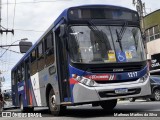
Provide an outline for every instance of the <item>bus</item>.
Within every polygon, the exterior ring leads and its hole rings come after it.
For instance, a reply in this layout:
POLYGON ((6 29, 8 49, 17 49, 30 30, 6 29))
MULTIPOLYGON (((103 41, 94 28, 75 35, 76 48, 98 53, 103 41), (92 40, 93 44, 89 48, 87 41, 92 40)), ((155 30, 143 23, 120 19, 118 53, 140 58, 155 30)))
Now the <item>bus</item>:
POLYGON ((140 26, 140 20, 137 12, 127 8, 109 5, 84 5, 67 8, 63 11, 55 21, 40 38, 25 54, 20 60, 12 69, 11 73, 12 85, 12 95, 13 105, 20 107, 22 111, 32 110, 36 107, 48 107, 52 115, 61 115, 65 111, 67 106, 71 106, 87 104, 92 104, 92 106, 100 106, 106 110, 111 110, 117 105, 117 99, 141 96, 146 96, 151 94, 149 76, 145 51, 140 26))

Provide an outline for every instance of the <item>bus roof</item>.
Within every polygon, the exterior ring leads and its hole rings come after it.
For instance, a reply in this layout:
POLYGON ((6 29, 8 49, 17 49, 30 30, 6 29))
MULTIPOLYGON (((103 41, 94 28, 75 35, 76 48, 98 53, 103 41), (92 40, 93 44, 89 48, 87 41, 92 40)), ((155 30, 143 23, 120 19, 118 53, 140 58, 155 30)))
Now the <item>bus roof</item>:
POLYGON ((37 46, 42 39, 42 38, 46 36, 48 32, 56 26, 57 26, 59 22, 63 19, 66 19, 64 20, 68 21, 68 16, 67 14, 69 9, 76 8, 103 8, 116 9, 120 9, 130 11, 135 12, 135 11, 128 8, 118 6, 110 5, 105 5, 100 4, 96 5, 84 5, 71 7, 64 10, 58 17, 51 25, 46 31, 38 40, 25 54, 19 61, 12 69, 13 71, 17 66, 18 65, 30 55, 29 53, 37 46))

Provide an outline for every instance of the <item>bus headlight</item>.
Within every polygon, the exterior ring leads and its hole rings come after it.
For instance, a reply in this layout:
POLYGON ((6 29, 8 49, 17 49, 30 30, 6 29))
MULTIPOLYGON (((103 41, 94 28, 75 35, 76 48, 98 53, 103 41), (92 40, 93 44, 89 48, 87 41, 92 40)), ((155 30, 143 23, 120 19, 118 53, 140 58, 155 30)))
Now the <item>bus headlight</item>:
POLYGON ((95 81, 92 80, 81 76, 77 76, 73 79, 75 79, 79 82, 87 86, 93 87, 95 85, 95 81))
POLYGON ((139 83, 142 83, 146 81, 148 77, 148 74, 145 74, 144 76, 140 78, 139 83))

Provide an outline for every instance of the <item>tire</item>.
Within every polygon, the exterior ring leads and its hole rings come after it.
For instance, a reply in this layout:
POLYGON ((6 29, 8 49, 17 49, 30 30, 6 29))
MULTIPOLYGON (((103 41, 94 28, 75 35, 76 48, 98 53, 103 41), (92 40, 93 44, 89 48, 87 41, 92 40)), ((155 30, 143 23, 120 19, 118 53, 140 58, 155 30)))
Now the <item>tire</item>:
POLYGON ((160 101, 160 90, 159 89, 155 89, 153 93, 154 99, 156 101, 160 101))
POLYGON ((49 110, 52 115, 57 116, 63 115, 66 109, 66 106, 57 105, 56 102, 56 97, 52 88, 49 93, 48 104, 49 102, 49 110))
POLYGON ((25 112, 26 110, 23 104, 23 97, 21 95, 19 100, 20 104, 20 110, 21 112, 25 112))
POLYGON ((154 98, 150 98, 151 101, 155 101, 155 99, 154 98))
POLYGON ((134 98, 129 98, 130 103, 131 102, 135 102, 136 99, 134 98))
POLYGON ((111 111, 113 110, 117 103, 117 99, 113 100, 109 100, 100 102, 100 105, 104 110, 111 111))

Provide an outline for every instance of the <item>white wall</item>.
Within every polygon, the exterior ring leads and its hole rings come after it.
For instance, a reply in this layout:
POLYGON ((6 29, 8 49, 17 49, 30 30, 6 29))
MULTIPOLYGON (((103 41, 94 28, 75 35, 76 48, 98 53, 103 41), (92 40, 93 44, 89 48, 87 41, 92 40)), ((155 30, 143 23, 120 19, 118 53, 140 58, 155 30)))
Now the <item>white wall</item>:
POLYGON ((160 38, 155 40, 154 40, 147 43, 147 50, 149 55, 151 55, 155 54, 160 53, 160 38))

